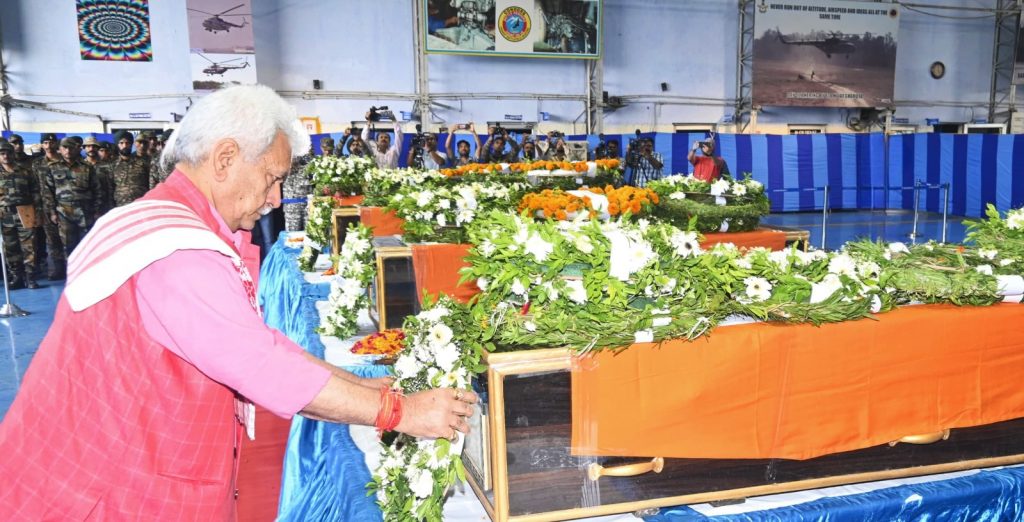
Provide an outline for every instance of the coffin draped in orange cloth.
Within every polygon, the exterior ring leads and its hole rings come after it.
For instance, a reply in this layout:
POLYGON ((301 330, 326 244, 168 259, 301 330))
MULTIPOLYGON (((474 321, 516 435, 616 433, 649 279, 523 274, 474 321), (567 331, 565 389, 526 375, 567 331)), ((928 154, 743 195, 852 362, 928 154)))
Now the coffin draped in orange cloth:
POLYGON ((472 245, 440 243, 442 244, 415 244, 411 245, 417 295, 418 299, 426 292, 432 295, 442 293, 448 295, 457 301, 464 303, 479 292, 479 288, 471 281, 461 284, 457 284, 460 278, 459 269, 469 265, 464 259, 472 245))
POLYGON ((741 248, 766 247, 774 251, 782 250, 785 246, 786 242, 786 236, 784 232, 765 229, 759 229, 749 232, 725 233, 709 233, 703 234, 705 239, 701 243, 702 248, 706 248, 721 243, 732 243, 736 246, 741 248))
POLYGON ((337 203, 342 206, 356 206, 361 204, 364 200, 364 195, 356 195, 354 196, 335 196, 334 198, 337 203))
POLYGON ((1024 305, 1002 304, 990 307, 913 306, 878 315, 876 320, 869 319, 822 325, 782 325, 761 323, 719 327, 709 337, 697 340, 635 345, 617 354, 602 353, 575 360, 572 372, 572 454, 587 455, 693 458, 771 458, 802 459, 874 446, 909 436, 1024 417, 1024 331, 1024 305))
POLYGON ((382 207, 359 207, 360 219, 360 223, 364 226, 370 228, 374 237, 402 234, 403 230, 402 225, 404 221, 392 212, 387 210, 382 207))

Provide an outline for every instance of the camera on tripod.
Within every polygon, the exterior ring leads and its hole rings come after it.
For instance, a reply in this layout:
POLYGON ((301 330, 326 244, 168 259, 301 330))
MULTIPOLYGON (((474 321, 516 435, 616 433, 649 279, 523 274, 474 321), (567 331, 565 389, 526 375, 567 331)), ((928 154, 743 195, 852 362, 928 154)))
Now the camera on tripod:
POLYGON ((368 120, 372 122, 377 122, 385 119, 395 121, 394 115, 388 106, 379 106, 381 107, 370 106, 368 120))

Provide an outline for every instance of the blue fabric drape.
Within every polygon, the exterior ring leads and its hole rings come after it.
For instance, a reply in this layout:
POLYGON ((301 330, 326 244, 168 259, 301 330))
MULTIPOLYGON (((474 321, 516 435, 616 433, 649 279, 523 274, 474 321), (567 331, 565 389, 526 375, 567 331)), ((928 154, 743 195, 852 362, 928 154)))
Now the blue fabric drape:
POLYGON ((889 139, 888 166, 889 197, 887 201, 889 208, 914 209, 914 186, 917 182, 928 186, 918 193, 920 209, 942 213, 945 193, 936 186, 949 183, 950 214, 972 217, 982 217, 987 204, 992 203, 1003 211, 1024 205, 1024 183, 1019 174, 1024 167, 1024 135, 940 134, 895 135, 889 139))
POLYGON ((1024 468, 1006 468, 982 471, 974 475, 947 480, 894 487, 860 494, 825 498, 797 505, 736 515, 705 516, 688 507, 665 508, 657 515, 644 518, 648 522, 740 522, 783 521, 816 522, 965 521, 1010 521, 1024 519, 1024 490, 1024 468))
MULTIPOLYGON (((348 425, 316 421, 296 415, 293 420, 286 449, 278 516, 279 521, 337 521, 378 522, 383 518, 373 496, 367 496, 366 486, 371 477, 362 453, 352 440, 348 425)), ((316 301, 325 299, 329 291, 329 283, 308 284, 298 269, 296 258, 301 249, 286 247, 284 232, 266 258, 261 269, 258 298, 267 324, 280 330, 312 354, 324 358, 324 346, 315 331, 319 324, 319 316, 315 307, 316 301)), ((390 373, 387 366, 356 366, 344 368, 362 377, 380 377, 390 373)))

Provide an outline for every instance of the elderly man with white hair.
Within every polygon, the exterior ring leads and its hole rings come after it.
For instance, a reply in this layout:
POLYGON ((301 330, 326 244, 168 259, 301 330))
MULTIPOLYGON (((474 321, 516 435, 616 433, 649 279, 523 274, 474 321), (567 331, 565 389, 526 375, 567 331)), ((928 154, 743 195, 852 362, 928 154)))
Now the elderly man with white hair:
POLYGON ((164 151, 162 160, 176 168, 169 178, 138 201, 104 215, 71 256, 67 284, 52 324, 0 429, 0 477, 0 520, 232 520, 235 516, 235 480, 241 439, 251 428, 253 402, 284 418, 297 413, 317 419, 370 425, 426 437, 455 437, 455 430, 465 432, 476 395, 443 388, 404 396, 388 391, 380 380, 365 380, 320 361, 262 322, 255 294, 258 259, 249 232, 261 215, 280 204, 280 184, 289 171, 292 155, 307 151, 309 139, 299 126, 294 110, 266 86, 228 87, 203 99, 190 110, 164 151))

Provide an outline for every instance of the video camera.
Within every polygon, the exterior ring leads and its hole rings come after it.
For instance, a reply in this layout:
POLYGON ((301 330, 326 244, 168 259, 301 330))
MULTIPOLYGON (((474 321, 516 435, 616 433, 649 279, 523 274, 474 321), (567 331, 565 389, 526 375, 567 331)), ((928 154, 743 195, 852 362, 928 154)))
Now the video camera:
POLYGON ((377 122, 383 119, 388 119, 392 121, 396 121, 393 113, 388 106, 379 106, 381 107, 370 106, 368 120, 372 122, 377 122))
POLYGON ((507 134, 507 130, 499 125, 495 124, 492 128, 492 137, 503 137, 507 134))

